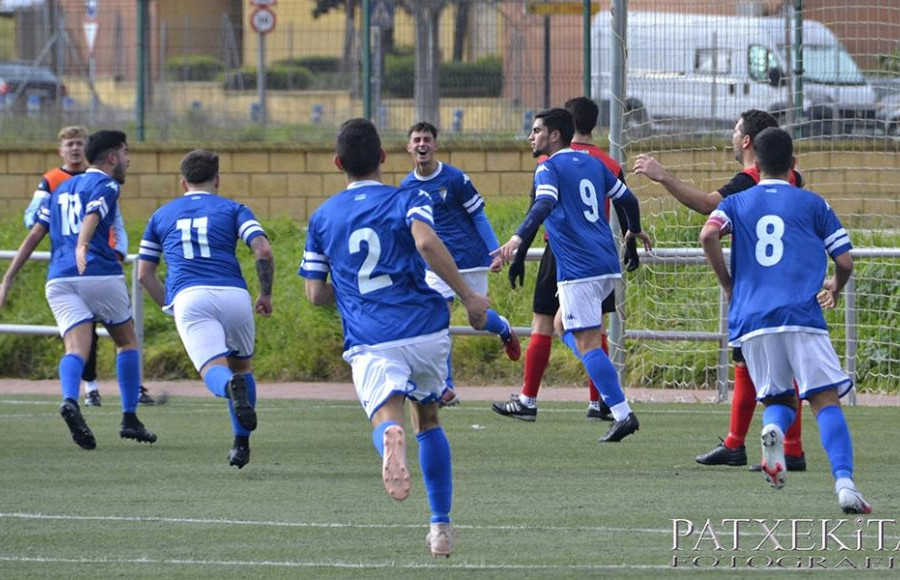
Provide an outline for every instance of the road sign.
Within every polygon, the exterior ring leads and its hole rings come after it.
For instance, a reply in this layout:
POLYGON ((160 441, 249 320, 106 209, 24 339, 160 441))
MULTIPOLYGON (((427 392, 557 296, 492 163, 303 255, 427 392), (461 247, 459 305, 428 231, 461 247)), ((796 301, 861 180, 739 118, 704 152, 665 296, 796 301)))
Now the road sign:
POLYGON ((93 55, 95 42, 97 36, 98 24, 95 20, 86 20, 83 24, 83 28, 84 30, 86 43, 89 54, 93 55))
POLYGON ((98 16, 98 8, 99 0, 85 0, 85 14, 86 18, 91 19, 96 19, 98 16))
POLYGON ((251 25, 254 30, 260 34, 266 34, 274 30, 276 23, 276 16, 272 11, 265 7, 260 7, 251 14, 251 25))
MULTIPOLYGON (((562 2, 545 2, 529 3, 527 6, 527 12, 531 14, 548 16, 549 15, 582 15, 584 7, 583 2, 575 1, 564 1, 562 2)), ((600 10, 600 5, 593 2, 591 4, 591 13, 594 14, 600 10)))
POLYGON ((393 27, 394 17, 394 4, 393 0, 375 0, 372 6, 371 25, 373 27, 384 29, 388 29, 393 27))

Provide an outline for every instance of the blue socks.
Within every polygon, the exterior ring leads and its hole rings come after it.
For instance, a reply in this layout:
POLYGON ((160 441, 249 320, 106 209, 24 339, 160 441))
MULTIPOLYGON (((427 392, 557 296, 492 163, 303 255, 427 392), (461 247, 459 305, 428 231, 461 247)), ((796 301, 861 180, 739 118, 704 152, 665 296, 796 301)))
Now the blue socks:
POLYGON ((582 360, 588 375, 594 383, 607 406, 612 407, 625 401, 624 393, 619 385, 618 376, 614 366, 606 354, 600 347, 583 354, 582 360))
POLYGON ((233 376, 232 371, 227 367, 223 365, 214 365, 206 372, 203 378, 208 390, 218 397, 227 398, 226 390, 226 386, 233 376))
POLYGON ((452 479, 452 465, 450 445, 443 428, 439 426, 416 435, 419 446, 419 459, 431 512, 431 523, 445 523, 450 521, 449 514, 451 509, 453 488, 452 479))
POLYGON ((121 399, 122 407, 124 413, 135 413, 137 408, 140 390, 141 377, 140 358, 140 352, 135 349, 118 352, 116 360, 116 370, 121 399))
POLYGON ((817 417, 820 434, 820 439, 831 464, 833 474, 836 479, 845 478, 851 478, 853 470, 853 454, 851 434, 840 406, 833 405, 821 409, 817 417))
POLYGON ((582 359, 581 355, 576 345, 575 339, 573 333, 565 330, 561 338, 562 342, 574 353, 576 357, 580 360, 582 359))
POLYGON ((486 310, 487 317, 487 321, 484 329, 494 334, 499 335, 506 342, 509 338, 510 334, 509 329, 509 325, 503 321, 497 312, 490 308, 486 310))
MULTIPOLYGON (((229 398, 228 404, 234 436, 250 437, 251 432, 240 425, 235 414, 233 402, 229 398)), ((252 373, 244 373, 244 379, 250 405, 255 409, 257 397, 255 379, 252 373)))
POLYGON ((773 404, 768 406, 764 410, 762 420, 764 426, 773 423, 781 427, 782 433, 786 433, 796 418, 796 411, 787 405, 781 404, 773 404))
POLYGON ((80 389, 81 377, 85 363, 81 357, 75 354, 66 354, 61 358, 58 369, 63 400, 68 399, 78 402, 80 397, 80 389))
POLYGON ((388 427, 399 424, 392 421, 386 421, 376 426, 372 433, 372 441, 374 446, 380 457, 384 457, 384 442, 383 440, 384 432, 388 427))

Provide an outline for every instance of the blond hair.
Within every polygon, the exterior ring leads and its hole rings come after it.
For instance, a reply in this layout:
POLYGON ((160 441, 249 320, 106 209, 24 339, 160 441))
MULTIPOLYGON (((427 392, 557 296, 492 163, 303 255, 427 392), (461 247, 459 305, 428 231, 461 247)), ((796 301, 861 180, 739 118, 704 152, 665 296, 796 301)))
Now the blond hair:
POLYGON ((82 126, 69 126, 61 129, 58 135, 58 140, 61 141, 80 137, 86 140, 89 134, 87 129, 82 126))

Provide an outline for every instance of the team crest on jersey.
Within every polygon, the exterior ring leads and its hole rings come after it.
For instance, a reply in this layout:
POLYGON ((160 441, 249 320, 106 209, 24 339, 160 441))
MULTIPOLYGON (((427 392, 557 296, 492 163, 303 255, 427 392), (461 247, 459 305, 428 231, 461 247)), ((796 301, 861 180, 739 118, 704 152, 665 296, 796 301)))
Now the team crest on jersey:
POLYGON ((448 191, 446 187, 442 187, 438 189, 438 193, 440 196, 442 201, 446 201, 446 197, 448 193, 448 191))

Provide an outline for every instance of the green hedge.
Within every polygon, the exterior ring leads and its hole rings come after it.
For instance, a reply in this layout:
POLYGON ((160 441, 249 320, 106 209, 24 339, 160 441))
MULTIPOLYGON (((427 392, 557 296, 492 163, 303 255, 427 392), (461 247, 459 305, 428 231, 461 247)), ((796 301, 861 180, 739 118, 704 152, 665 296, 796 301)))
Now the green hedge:
POLYGON ((181 81, 213 81, 217 79, 224 66, 220 60, 212 56, 204 55, 186 55, 170 58, 166 64, 167 76, 170 80, 181 81))
MULTIPOLYGON (((502 59, 498 57, 488 57, 470 62, 453 62, 441 63, 439 85, 442 97, 497 97, 501 95, 503 84, 503 66, 502 59)), ((383 83, 384 92, 388 96, 399 98, 412 98, 414 93, 415 75, 415 56, 403 55, 387 55, 385 59, 385 77, 383 83)))
MULTIPOLYGON (((303 90, 309 88, 315 78, 308 68, 296 66, 282 66, 276 65, 266 68, 266 88, 273 90, 303 90)), ((237 71, 233 71, 223 74, 223 87, 227 90, 255 90, 257 86, 257 68, 245 67, 237 71)))
POLYGON ((304 56, 306 57, 289 58, 276 61, 273 64, 277 66, 294 67, 302 67, 307 69, 314 74, 327 73, 337 73, 340 69, 341 60, 339 57, 327 56, 304 56))

